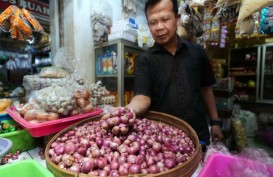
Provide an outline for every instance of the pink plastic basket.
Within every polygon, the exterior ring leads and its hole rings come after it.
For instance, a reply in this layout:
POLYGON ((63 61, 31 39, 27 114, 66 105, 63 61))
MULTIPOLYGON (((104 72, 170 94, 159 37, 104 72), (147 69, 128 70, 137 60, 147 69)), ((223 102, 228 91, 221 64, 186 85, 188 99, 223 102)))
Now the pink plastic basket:
POLYGON ((100 115, 103 113, 103 110, 98 108, 94 108, 91 112, 74 116, 58 119, 36 124, 32 124, 30 123, 20 116, 21 115, 17 112, 15 107, 11 107, 6 110, 9 115, 18 123, 23 127, 34 137, 39 137, 49 135, 55 133, 56 133, 73 124, 85 118, 87 118, 100 115))
POLYGON ((199 177, 234 177, 241 176, 238 174, 244 174, 250 172, 254 172, 249 176, 254 177, 259 176, 259 177, 263 176, 269 177, 273 177, 273 165, 265 164, 260 162, 233 156, 229 155, 219 154, 214 154, 209 157, 209 158, 200 172, 198 176, 199 177))

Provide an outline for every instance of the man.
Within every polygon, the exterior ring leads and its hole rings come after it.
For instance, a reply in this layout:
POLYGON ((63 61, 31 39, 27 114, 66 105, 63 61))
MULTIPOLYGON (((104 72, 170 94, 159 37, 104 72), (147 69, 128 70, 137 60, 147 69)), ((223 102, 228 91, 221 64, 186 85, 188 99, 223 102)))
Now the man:
POLYGON ((148 0, 145 6, 145 11, 150 31, 155 41, 154 46, 141 55, 136 61, 135 84, 135 95, 131 101, 126 107, 130 108, 138 115, 144 114, 148 109, 166 113, 179 117, 189 123, 197 133, 200 141, 205 141, 208 145, 210 142, 210 135, 206 115, 205 104, 211 120, 211 125, 212 141, 224 139, 222 134, 215 103, 215 99, 211 87, 215 82, 213 73, 204 49, 199 45, 183 41, 178 36, 176 32, 180 19, 178 12, 178 7, 177 0, 148 0))
POLYGON ((182 41, 177 35, 176 31, 180 20, 178 13, 178 5, 176 0, 148 0, 145 6, 145 12, 150 30, 155 42, 154 46, 137 59, 136 63, 135 86, 135 96, 127 107, 132 108, 138 116, 144 113, 149 109, 162 112, 177 116, 185 120, 194 128, 198 135, 200 140, 209 144, 210 138, 206 116, 206 112, 203 103, 206 107, 211 119, 217 121, 211 121, 211 126, 212 140, 222 140, 223 136, 220 125, 218 123, 218 116, 215 104, 215 100, 211 86, 215 83, 215 79, 204 50, 198 45, 182 41))

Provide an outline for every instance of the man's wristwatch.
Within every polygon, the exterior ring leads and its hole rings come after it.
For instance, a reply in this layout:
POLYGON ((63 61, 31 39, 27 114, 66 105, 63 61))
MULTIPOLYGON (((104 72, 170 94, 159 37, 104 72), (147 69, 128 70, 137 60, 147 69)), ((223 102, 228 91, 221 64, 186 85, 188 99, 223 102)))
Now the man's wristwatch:
POLYGON ((221 128, 223 124, 223 121, 221 120, 210 120, 210 126, 217 125, 219 125, 221 128))

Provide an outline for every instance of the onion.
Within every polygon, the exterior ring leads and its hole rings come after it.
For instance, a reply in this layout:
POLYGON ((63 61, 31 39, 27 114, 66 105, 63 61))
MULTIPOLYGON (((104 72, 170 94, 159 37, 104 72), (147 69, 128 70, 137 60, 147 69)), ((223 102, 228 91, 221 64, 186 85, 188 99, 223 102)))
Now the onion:
POLYGON ((96 143, 99 148, 100 147, 103 145, 103 139, 99 138, 96 140, 96 143))
POLYGON ((122 109, 124 108, 117 108, 110 113, 110 117, 118 116, 122 116, 122 109))
POLYGON ((118 146, 119 145, 115 142, 110 142, 110 149, 114 151, 117 150, 118 146))
POLYGON ((111 170, 110 173, 110 177, 118 177, 119 175, 117 170, 111 170))
POLYGON ((132 142, 136 141, 136 137, 137 139, 136 135, 132 134, 130 135, 126 138, 132 142))
POLYGON ((127 167, 123 165, 121 165, 118 170, 119 175, 123 176, 127 176, 129 173, 129 171, 127 167))
POLYGON ((64 146, 60 145, 58 145, 54 147, 54 150, 57 155, 60 155, 64 153, 64 146))
POLYGON ((121 122, 120 117, 114 117, 112 118, 115 126, 118 126, 121 122))
POLYGON ((126 135, 128 133, 129 129, 128 127, 122 126, 124 127, 120 127, 120 132, 122 135, 126 135))
POLYGON ((64 152, 68 154, 73 154, 76 148, 75 144, 71 143, 66 143, 64 147, 64 152))
POLYGON ((159 169, 157 165, 151 165, 148 169, 149 172, 153 174, 160 172, 159 171, 159 169))
POLYGON ((128 149, 128 153, 131 154, 136 154, 138 150, 137 148, 136 150, 136 148, 132 146, 133 147, 129 147, 128 149))
POLYGON ((102 177, 106 177, 107 176, 107 172, 103 170, 99 171, 99 176, 102 177))
POLYGON ((131 126, 133 126, 135 122, 135 119, 129 119, 128 125, 131 126))
POLYGON ((161 149, 161 144, 156 142, 154 144, 153 142, 152 148, 154 151, 158 153, 161 149))
POLYGON ((114 135, 118 135, 120 132, 120 127, 119 126, 115 126, 112 128, 112 132, 114 135))
POLYGON ((112 118, 110 118, 106 120, 107 122, 107 124, 109 127, 113 127, 114 125, 114 119, 112 118))
POLYGON ((53 148, 59 144, 57 142, 53 142, 50 146, 52 148, 53 148))
POLYGON ((136 158, 136 164, 142 164, 143 163, 145 159, 143 155, 137 155, 136 158))
POLYGON ((168 159, 164 159, 164 163, 165 167, 169 168, 168 169, 172 168, 176 166, 176 164, 175 160, 171 158, 166 158, 168 159))
POLYGON ((118 147, 118 151, 122 154, 123 153, 127 153, 128 151, 128 146, 124 144, 123 144, 118 147))
POLYGON ((110 164, 110 168, 113 170, 118 170, 119 166, 119 163, 116 161, 112 161, 110 164))
POLYGON ((141 168, 140 165, 136 164, 132 164, 129 169, 129 172, 133 174, 139 174, 141 172, 141 168))
POLYGON ((97 165, 99 169, 103 169, 107 164, 107 160, 104 158, 101 158, 97 159, 97 165))
POLYGON ((69 169, 72 171, 77 173, 80 172, 80 165, 78 164, 73 164, 69 169))
POLYGON ((94 166, 94 162, 92 161, 85 161, 84 163, 83 161, 81 168, 81 172, 85 173, 89 173, 93 168, 94 166))
POLYGON ((84 113, 88 113, 92 111, 93 109, 93 105, 91 103, 87 102, 88 104, 82 108, 82 112, 84 113))
POLYGON ((141 174, 148 174, 149 173, 147 169, 145 168, 141 168, 141 174))
POLYGON ((109 127, 106 121, 102 121, 101 123, 101 127, 106 130, 110 129, 109 128, 109 127))
POLYGON ((91 95, 89 91, 85 89, 84 88, 81 92, 81 96, 85 99, 89 99, 89 98, 91 95))
POLYGON ((127 158, 127 162, 131 164, 135 164, 136 162, 136 156, 134 155, 128 155, 127 158))
POLYGON ((127 162, 127 157, 126 159, 125 155, 121 155, 118 159, 119 164, 125 164, 123 163, 127 162))
POLYGON ((78 153, 82 155, 86 155, 85 154, 87 150, 88 149, 84 146, 80 146, 78 149, 78 153))
POLYGON ((92 156, 93 158, 97 158, 100 157, 100 150, 96 148, 92 150, 92 156))
POLYGON ((90 171, 88 174, 88 175, 99 176, 99 171, 97 170, 93 170, 95 171, 90 171))
POLYGON ((56 156, 56 152, 55 154, 54 149, 50 149, 49 148, 48 153, 50 157, 56 156))
POLYGON ((103 169, 103 172, 104 170, 107 174, 108 176, 111 170, 110 165, 106 165, 103 169))
POLYGON ((121 123, 127 124, 129 120, 128 115, 126 114, 120 117, 121 123))

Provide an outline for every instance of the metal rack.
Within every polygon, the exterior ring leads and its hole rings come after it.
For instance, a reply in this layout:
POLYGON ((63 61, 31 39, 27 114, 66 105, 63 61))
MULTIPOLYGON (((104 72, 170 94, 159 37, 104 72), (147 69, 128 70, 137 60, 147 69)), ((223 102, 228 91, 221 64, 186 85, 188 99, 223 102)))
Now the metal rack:
POLYGON ((135 43, 126 40, 120 39, 116 40, 115 40, 103 43, 95 48, 95 53, 96 69, 101 66, 100 65, 99 60, 99 56, 108 51, 115 51, 116 55, 116 57, 117 71, 113 73, 107 74, 101 74, 96 71, 95 77, 96 81, 101 80, 103 84, 109 91, 116 92, 117 94, 117 100, 118 98, 117 106, 124 106, 125 97, 124 95, 125 91, 129 90, 132 91, 134 86, 134 75, 126 75, 124 65, 125 67, 125 52, 133 52, 139 54, 144 51, 143 49, 138 47, 135 43))

